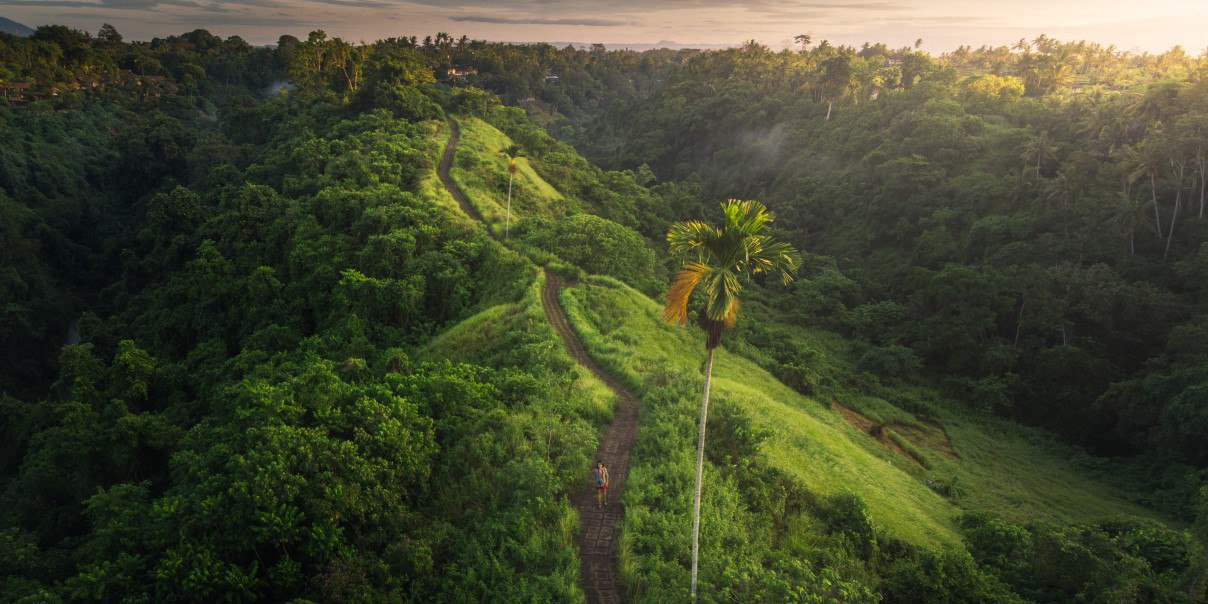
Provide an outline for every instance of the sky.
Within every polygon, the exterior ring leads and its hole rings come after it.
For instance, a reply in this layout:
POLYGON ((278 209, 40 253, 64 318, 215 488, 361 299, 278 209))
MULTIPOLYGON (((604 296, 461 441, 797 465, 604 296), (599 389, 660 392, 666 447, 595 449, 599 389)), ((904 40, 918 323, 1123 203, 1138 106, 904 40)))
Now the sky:
POLYGON ((253 44, 274 43, 282 33, 303 37, 315 28, 350 41, 371 41, 386 37, 431 35, 439 31, 480 39, 515 42, 541 41, 622 44, 648 44, 670 41, 683 45, 734 45, 753 39, 774 48, 785 47, 797 34, 810 34, 816 43, 826 38, 833 44, 885 43, 895 48, 923 39, 923 50, 938 54, 960 46, 1001 45, 1043 34, 1062 40, 1083 39, 1137 51, 1162 52, 1177 44, 1196 56, 1208 48, 1208 0, 873 0, 869 1, 807 0, 609 0, 235 0, 0 0, 0 15, 33 27, 54 22, 95 33, 103 23, 112 23, 129 40, 144 40, 204 28, 219 36, 238 35, 253 44))

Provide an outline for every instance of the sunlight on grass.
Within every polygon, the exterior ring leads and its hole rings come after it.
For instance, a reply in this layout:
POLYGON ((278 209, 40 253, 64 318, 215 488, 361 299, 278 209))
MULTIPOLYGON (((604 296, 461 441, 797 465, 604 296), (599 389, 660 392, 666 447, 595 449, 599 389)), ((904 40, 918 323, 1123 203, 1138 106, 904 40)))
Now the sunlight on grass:
MULTIPOLYGON (((721 349, 715 361, 714 390, 717 396, 744 401, 753 420, 773 435, 762 445, 772 464, 800 480, 816 496, 849 491, 865 499, 875 523, 889 533, 923 546, 958 545, 962 542, 955 522, 962 511, 988 511, 1021 521, 1041 519, 1064 522, 1085 522, 1118 515, 1154 515, 1124 500, 1118 492, 1087 477, 1070 459, 1069 451, 1035 430, 1011 426, 995 419, 942 410, 943 403, 933 399, 925 406, 941 408, 939 417, 961 458, 955 459, 903 434, 897 434, 928 459, 928 470, 846 423, 828 404, 794 392, 751 361, 721 349), (960 492, 952 501, 928 487, 927 482, 955 482, 960 492)), ((658 304, 613 280, 594 278, 589 283, 563 293, 563 303, 590 353, 613 373, 640 390, 644 376, 667 363, 699 371, 704 363, 703 336, 694 328, 682 329, 660 321, 658 304)), ((845 392, 839 397, 877 421, 921 426, 919 419, 881 398, 856 392, 845 392)))
MULTIPOLYGON (((478 213, 497 235, 502 235, 506 214, 508 180, 507 159, 503 152, 513 143, 506 135, 478 118, 459 118, 461 136, 456 153, 456 160, 450 174, 478 213)), ((559 217, 567 213, 567 203, 563 196, 535 172, 526 158, 520 156, 517 160, 517 173, 512 184, 512 224, 531 216, 559 217)))

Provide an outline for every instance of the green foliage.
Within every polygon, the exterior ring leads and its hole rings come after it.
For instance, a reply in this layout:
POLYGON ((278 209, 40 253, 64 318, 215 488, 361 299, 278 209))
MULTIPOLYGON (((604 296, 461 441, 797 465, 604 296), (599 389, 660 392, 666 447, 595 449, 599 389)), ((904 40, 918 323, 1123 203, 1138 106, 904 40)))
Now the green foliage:
POLYGON ((869 372, 881 378, 894 379, 906 378, 916 374, 922 367, 922 363, 918 356, 909 348, 897 345, 871 347, 860 359, 855 366, 857 370, 869 372))
POLYGON ((967 515, 961 521, 972 554, 982 568, 995 575, 1029 599, 1044 601, 1076 600, 1092 596, 1157 601, 1183 601, 1180 586, 1197 584, 1197 573, 1203 573, 1192 564, 1196 550, 1187 535, 1150 521, 1132 520, 1108 520, 1096 525, 1058 528, 1040 524, 1023 526, 980 515, 967 515))
POLYGON ((651 294, 657 294, 661 284, 654 279, 654 253, 636 231, 606 219, 588 214, 574 214, 557 221, 529 220, 516 230, 516 236, 532 247, 546 251, 590 273, 616 278, 651 294))
POLYGON ((794 287, 753 285, 745 315, 718 356, 704 507, 704 599, 748 601, 1185 601, 1205 598, 1204 311, 1208 266, 1199 196, 1204 179, 1202 62, 1181 52, 1142 56, 1043 38, 1024 49, 961 49, 938 60, 911 49, 832 47, 631 53, 407 37, 355 45, 318 31, 265 48, 202 31, 131 43, 109 25, 96 36, 52 24, 29 38, 0 37, 0 83, 32 81, 27 98, 0 101, 0 488, 0 600, 579 601, 578 519, 565 494, 577 487, 615 402, 605 387, 573 363, 542 316, 537 262, 584 283, 562 298, 593 356, 644 396, 620 546, 624 586, 633 601, 684 600, 694 422, 701 358, 690 336, 659 323, 653 302, 600 273, 653 293, 665 269, 659 240, 675 220, 708 220, 717 197, 758 193, 778 214, 776 236, 810 250, 794 287), (507 158, 518 151, 511 250, 459 217, 434 178, 449 112, 463 125, 455 176, 494 229, 508 190, 507 158), (1103 515, 1147 515, 1095 476, 1111 473, 1148 491, 1132 497, 1191 524, 1187 533, 1147 520, 1103 520, 1103 515), (1136 457, 1115 463, 1077 455, 1051 438, 970 409, 978 407, 1051 428, 1094 451, 1136 457), (915 465, 828 409, 831 397, 879 424, 915 465), (470 79, 437 84, 434 67, 474 65, 470 79), (935 377, 969 402, 963 410, 929 387, 935 377))
POLYGON ((916 559, 902 559, 894 562, 888 571, 882 589, 887 600, 895 602, 921 603, 932 602, 956 603, 961 602, 1026 602, 993 576, 978 569, 969 554, 962 552, 949 552, 935 553, 925 552, 918 555, 916 559))
POLYGON ((1 599, 314 600, 581 600, 573 541, 577 520, 564 494, 578 484, 611 404, 589 388, 549 333, 519 323, 502 330, 499 354, 479 356, 476 365, 428 364, 415 348, 468 316, 532 293, 534 267, 522 257, 454 221, 430 188, 439 148, 435 125, 418 120, 444 115, 427 60, 411 50, 383 47, 359 85, 351 63, 370 57, 369 50, 319 36, 277 49, 297 69, 316 53, 359 53, 299 78, 298 89, 257 104, 255 87, 212 97, 219 65, 192 55, 198 47, 226 57, 228 42, 199 31, 171 41, 177 48, 157 55, 186 104, 120 98, 117 85, 70 116, 28 108, 6 124, 27 153, 0 155, 0 205, 14 245, 6 247, 4 343, 15 359, 22 347, 30 365, 4 372, 0 408, 4 415, 0 469, 1 599), (82 343, 59 349, 63 334, 85 304, 91 310, 77 324, 82 343))

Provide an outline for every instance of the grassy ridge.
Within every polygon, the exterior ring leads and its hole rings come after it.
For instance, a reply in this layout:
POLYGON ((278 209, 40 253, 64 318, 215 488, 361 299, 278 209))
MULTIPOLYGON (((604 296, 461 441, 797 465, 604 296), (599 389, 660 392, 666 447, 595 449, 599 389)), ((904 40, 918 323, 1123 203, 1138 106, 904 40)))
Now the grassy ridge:
MULTIPOLYGON (((1071 451, 1039 432, 950 409, 937 400, 931 404, 960 456, 957 460, 929 447, 926 441, 905 430, 900 435, 930 460, 930 471, 892 452, 846 422, 826 404, 791 390, 750 361, 721 349, 715 363, 714 388, 718 395, 741 401, 759 425, 772 432, 763 449, 774 465, 800 480, 811 492, 823 495, 849 490, 866 500, 874 522, 889 533, 921 545, 955 545, 961 543, 955 521, 961 510, 987 511, 1020 521, 1038 519, 1077 523, 1119 515, 1153 516, 1150 512, 1123 499, 1115 489, 1085 477, 1085 472, 1067 460, 1071 451), (956 505, 927 487, 925 481, 958 483, 960 492, 956 505)), ((667 364, 699 371, 703 361, 702 341, 696 331, 675 328, 659 321, 657 303, 613 281, 597 279, 592 284, 564 292, 562 300, 591 353, 633 386, 643 388, 644 378, 667 364)), ((894 422, 913 417, 879 398, 851 396, 865 407, 894 422)), ((920 397, 935 394, 921 388, 910 395, 920 397)))
MULTIPOLYGON (((986 512, 1020 522, 1086 523, 1119 516, 1152 516, 1073 461, 1078 454, 1042 432, 977 414, 923 386, 884 386, 857 371, 852 344, 833 332, 770 321, 777 336, 818 354, 806 365, 812 381, 826 384, 819 399, 803 395, 765 371, 767 351, 735 341, 743 355, 719 349, 715 364, 704 510, 702 580, 721 589, 723 599, 779 598, 759 589, 777 585, 833 585, 818 590, 825 597, 846 601, 876 601, 863 586, 877 585, 887 570, 877 553, 851 545, 863 542, 861 525, 874 527, 888 552, 897 551, 893 538, 931 550, 962 551, 965 547, 959 522, 963 512, 986 512), (772 474, 726 457, 757 452, 772 474), (865 416, 859 429, 831 407, 833 400, 865 416), (868 435, 868 426, 879 427, 878 438, 868 435)), ((620 537, 620 568, 629 597, 636 602, 679 599, 686 575, 695 431, 704 356, 701 333, 662 323, 657 303, 616 280, 593 276, 580 286, 562 291, 561 302, 592 357, 643 395, 640 436, 625 497, 626 515, 620 537)), ((503 367, 526 365, 525 354, 557 359, 570 394, 563 407, 547 411, 586 419, 597 430, 610 419, 615 401, 608 389, 570 359, 543 315, 540 299, 541 275, 537 272, 520 300, 488 307, 431 340, 419 356, 503 367)), ((465 120, 454 177, 494 230, 502 234, 502 198, 479 172, 495 170, 507 181, 499 151, 509 140, 483 121, 465 120)), ((513 222, 524 216, 558 216, 569 210, 566 200, 542 195, 543 205, 514 211, 513 222)), ((560 525, 534 528, 562 542, 578 522, 571 510, 560 525)), ((590 454, 599 436, 583 434, 574 457, 590 454)), ((765 319, 772 314, 756 302, 749 311, 765 319)))
MULTIPOLYGON (((450 175, 485 222, 498 235, 502 235, 506 216, 508 180, 507 159, 503 152, 514 143, 505 134, 477 118, 459 118, 460 138, 450 175)), ((527 158, 522 156, 515 158, 518 169, 512 184, 512 224, 530 216, 561 217, 571 210, 566 198, 534 171, 527 158)))
MULTIPOLYGON (((616 397, 608 387, 570 357, 555 331, 546 319, 541 303, 541 292, 545 282, 545 274, 535 270, 533 280, 523 298, 513 303, 492 306, 472 316, 433 338, 417 355, 423 358, 496 366, 506 366, 514 360, 517 338, 523 336, 527 347, 553 358, 572 375, 571 389, 574 394, 571 400, 575 413, 586 418, 599 429, 610 421, 616 405, 616 397)), ((590 455, 598 444, 584 443, 582 449, 590 455)))
MULTIPOLYGON (((960 539, 955 522, 958 509, 890 461, 891 454, 863 445, 865 436, 819 402, 792 391, 749 360, 720 349, 715 360, 713 389, 720 396, 741 402, 758 424, 772 433, 763 450, 775 466, 800 480, 813 493, 824 496, 849 490, 865 499, 875 522, 892 534, 918 544, 959 546, 960 539)), ((613 282, 598 280, 591 285, 565 291, 562 301, 591 354, 635 387, 645 391, 644 377, 667 365, 699 370, 704 360, 703 342, 693 330, 678 329, 659 320, 657 304, 639 293, 613 282)))

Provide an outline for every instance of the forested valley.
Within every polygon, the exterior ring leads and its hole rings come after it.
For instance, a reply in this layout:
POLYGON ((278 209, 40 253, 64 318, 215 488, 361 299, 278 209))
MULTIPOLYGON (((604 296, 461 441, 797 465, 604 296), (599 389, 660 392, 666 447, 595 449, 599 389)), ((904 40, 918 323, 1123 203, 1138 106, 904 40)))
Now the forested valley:
POLYGON ((706 602, 1205 602, 1208 592, 1208 55, 1144 54, 1046 37, 931 56, 917 48, 842 47, 800 36, 795 47, 633 51, 486 42, 442 34, 354 44, 318 31, 265 48, 202 31, 129 43, 110 25, 95 34, 45 25, 26 38, 0 33, 0 602, 133 601, 590 601, 577 540, 587 528, 573 502, 619 405, 614 387, 583 367, 545 313, 560 304, 585 352, 641 400, 614 555, 624 601, 687 601, 698 403, 706 380, 702 329, 673 327, 658 317, 679 260, 668 249, 668 230, 679 221, 720 222, 725 199, 761 200, 776 216, 770 232, 802 252, 795 281, 745 277, 742 314, 719 348, 706 454, 699 597, 706 602), (446 149, 453 154, 450 173, 437 175, 446 149), (460 206, 441 175, 469 200, 460 206))

